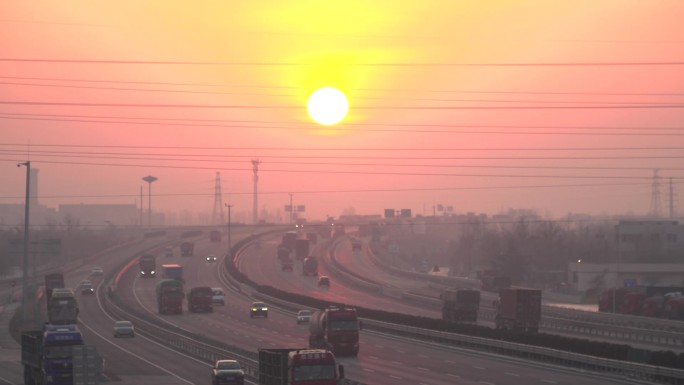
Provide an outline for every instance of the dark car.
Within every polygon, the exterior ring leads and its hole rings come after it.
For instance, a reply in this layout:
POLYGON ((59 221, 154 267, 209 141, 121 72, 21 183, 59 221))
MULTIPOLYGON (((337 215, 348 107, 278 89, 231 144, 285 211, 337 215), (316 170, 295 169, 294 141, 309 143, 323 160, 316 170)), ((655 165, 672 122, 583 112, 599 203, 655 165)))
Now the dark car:
POLYGON ((239 362, 235 360, 217 360, 212 370, 212 385, 233 384, 240 385, 244 385, 244 373, 239 362))
POLYGON ((268 309, 266 304, 262 302, 253 302, 250 309, 250 318, 261 316, 267 318, 268 316, 268 309))
POLYGON ((212 263, 217 261, 217 257, 215 255, 211 254, 207 256, 206 259, 207 262, 212 263))
POLYGON ((84 295, 90 295, 94 294, 94 288, 92 284, 93 283, 83 281, 81 284, 81 294, 84 295))

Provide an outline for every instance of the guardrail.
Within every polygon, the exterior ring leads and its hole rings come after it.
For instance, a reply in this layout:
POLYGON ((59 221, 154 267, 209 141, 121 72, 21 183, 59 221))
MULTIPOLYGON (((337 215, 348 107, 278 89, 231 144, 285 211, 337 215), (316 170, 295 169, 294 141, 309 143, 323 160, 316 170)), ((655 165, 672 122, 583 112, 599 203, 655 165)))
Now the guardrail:
MULTIPOLYGON (((255 381, 258 381, 258 354, 238 347, 215 340, 204 335, 195 333, 164 322, 156 317, 141 313, 129 306, 119 299, 115 291, 105 293, 101 290, 98 295, 105 311, 116 318, 131 320, 136 328, 136 332, 164 345, 212 365, 219 359, 235 359, 240 361, 246 376, 255 381)), ((110 275, 109 280, 119 278, 134 264, 135 258, 121 265, 110 275)), ((236 244, 230 252, 236 255, 249 242, 245 240, 236 244)), ((351 379, 340 380, 340 385, 366 385, 351 379)), ((233 281, 236 285, 241 286, 239 282, 233 281)), ((254 236, 246 239, 253 240, 254 236)))
MULTIPOLYGON (((680 370, 635 363, 607 359, 534 346, 419 328, 367 319, 363 319, 365 328, 378 332, 403 336, 428 341, 539 361, 580 368, 605 374, 671 384, 684 384, 684 370, 680 370)), ((224 344, 185 330, 173 327, 157 319, 137 313, 131 309, 126 308, 125 313, 129 316, 133 316, 140 325, 142 330, 150 335, 156 335, 155 340, 203 360, 210 362, 218 357, 232 357, 240 348, 224 344)), ((246 374, 255 379, 256 370, 255 353, 243 351, 237 354, 245 362, 246 374)), ((283 307, 294 310, 301 306, 259 293, 258 297, 283 307)), ((244 242, 235 245, 234 250, 241 250, 254 237, 247 238, 244 242)), ((126 305, 122 303, 114 303, 120 309, 124 309, 126 305)), ((347 379, 344 383, 350 385, 359 383, 347 379)), ((115 294, 111 300, 116 301, 115 294)))

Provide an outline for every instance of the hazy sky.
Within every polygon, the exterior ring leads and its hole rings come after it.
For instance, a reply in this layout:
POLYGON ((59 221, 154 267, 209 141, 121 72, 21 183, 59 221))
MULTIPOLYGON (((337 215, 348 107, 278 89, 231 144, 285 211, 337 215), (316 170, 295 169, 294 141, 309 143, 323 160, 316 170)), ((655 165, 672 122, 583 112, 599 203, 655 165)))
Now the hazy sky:
POLYGON ((221 172, 223 200, 239 211, 251 211, 253 184, 251 159, 259 159, 259 209, 281 210, 293 194, 294 205, 305 205, 310 219, 337 215, 350 206, 362 214, 381 214, 385 208, 411 208, 416 213, 431 213, 433 204, 453 206, 456 211, 494 213, 511 208, 531 208, 557 216, 567 213, 647 213, 650 208, 654 169, 660 169, 663 213, 667 211, 669 177, 683 197, 684 47, 684 1, 577 0, 367 1, 2 1, 0 8, 0 203, 22 203, 25 173, 15 163, 29 159, 40 172, 40 203, 136 203, 144 175, 159 177, 153 185, 153 207, 167 211, 212 211, 216 171, 221 172), (331 127, 319 126, 308 117, 304 106, 309 93, 323 86, 337 87, 349 97, 350 113, 341 124, 331 127))

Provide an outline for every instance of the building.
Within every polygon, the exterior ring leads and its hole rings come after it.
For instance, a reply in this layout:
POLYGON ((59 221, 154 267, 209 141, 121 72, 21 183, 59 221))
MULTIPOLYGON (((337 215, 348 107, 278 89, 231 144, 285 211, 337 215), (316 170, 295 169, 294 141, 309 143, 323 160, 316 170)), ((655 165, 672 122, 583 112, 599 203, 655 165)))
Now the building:
POLYGON ((679 262, 684 263, 684 226, 680 225, 678 221, 654 220, 621 220, 615 227, 615 239, 617 244, 618 260, 622 262, 679 262))

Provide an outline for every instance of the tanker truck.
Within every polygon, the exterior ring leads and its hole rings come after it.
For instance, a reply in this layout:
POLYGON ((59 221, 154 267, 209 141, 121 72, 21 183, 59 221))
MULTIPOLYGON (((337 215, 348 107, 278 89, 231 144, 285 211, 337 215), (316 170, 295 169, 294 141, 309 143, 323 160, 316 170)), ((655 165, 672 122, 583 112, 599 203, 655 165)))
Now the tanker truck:
POLYGON ((332 351, 337 355, 348 355, 357 356, 359 349, 359 332, 361 328, 361 323, 358 318, 356 309, 352 308, 340 308, 332 306, 326 309, 317 311, 312 315, 309 325, 310 327, 309 348, 324 349, 332 351))

